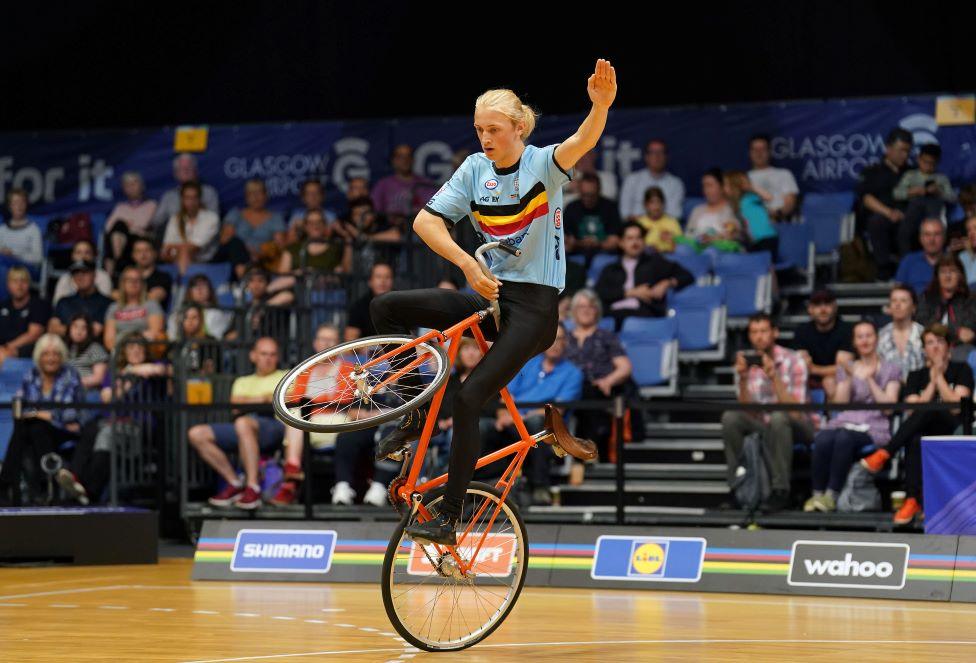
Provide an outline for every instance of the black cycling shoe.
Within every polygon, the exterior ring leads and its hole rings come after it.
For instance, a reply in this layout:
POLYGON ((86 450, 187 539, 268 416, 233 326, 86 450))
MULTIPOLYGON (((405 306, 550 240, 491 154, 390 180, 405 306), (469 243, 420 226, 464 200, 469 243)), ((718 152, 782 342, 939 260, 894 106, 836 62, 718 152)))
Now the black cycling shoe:
POLYGON ((375 459, 382 460, 406 448, 411 442, 420 438, 426 419, 427 412, 426 407, 410 412, 401 419, 396 429, 381 440, 378 444, 375 459))
POLYGON ((447 546, 456 546, 456 530, 459 518, 447 516, 443 514, 437 514, 434 518, 426 522, 409 525, 404 528, 405 533, 418 543, 425 544, 434 543, 447 546))

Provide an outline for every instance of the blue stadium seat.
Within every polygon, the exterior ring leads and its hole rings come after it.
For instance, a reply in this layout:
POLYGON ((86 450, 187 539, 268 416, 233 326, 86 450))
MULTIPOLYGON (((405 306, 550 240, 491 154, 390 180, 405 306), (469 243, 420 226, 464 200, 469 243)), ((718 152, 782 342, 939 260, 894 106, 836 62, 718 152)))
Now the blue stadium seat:
POLYGON ((0 373, 10 374, 18 376, 18 379, 22 377, 32 367, 33 363, 30 358, 20 358, 14 357, 6 359, 0 367, 0 373))
POLYGON ((633 378, 639 387, 642 396, 674 396, 677 392, 677 364, 678 356, 677 321, 671 317, 664 318, 626 318, 620 336, 628 356, 633 366, 633 378))
POLYGON ((973 370, 976 375, 976 350, 972 350, 966 359, 969 365, 973 370))
POLYGON ((812 290, 814 281, 815 261, 815 248, 812 227, 808 222, 800 223, 781 223, 776 225, 779 235, 778 251, 780 262, 775 265, 776 271, 794 268, 804 276, 804 283, 786 286, 781 289, 782 294, 809 294, 812 290))
POLYGON ((14 425, 9 410, 0 410, 0 458, 6 457, 6 453, 13 430, 14 425))
POLYGON ((566 256, 568 260, 585 267, 585 256, 580 254, 571 254, 566 256))
POLYGON ((801 208, 801 214, 804 221, 811 226, 816 249, 816 263, 836 266, 839 259, 838 251, 840 244, 852 238, 854 229, 852 209, 855 201, 854 192, 840 192, 838 193, 811 193, 804 196, 801 208))
POLYGON ((669 295, 669 307, 677 324, 677 336, 680 350, 679 359, 686 361, 717 361, 725 357, 726 329, 725 285, 715 285, 713 286, 691 286, 669 295))
POLYGON ((189 265, 183 279, 184 281, 188 281, 194 276, 198 274, 204 274, 209 278, 215 289, 222 285, 230 282, 232 274, 232 264, 228 262, 223 263, 195 263, 189 265))
POLYGON ((610 264, 617 261, 620 257, 616 254, 606 253, 598 253, 593 256, 587 274, 587 283, 591 285, 595 284, 598 279, 600 274, 605 267, 610 264))
POLYGON ((682 211, 682 226, 686 225, 691 213, 695 207, 705 202, 704 198, 700 197, 686 197, 683 202, 682 211))
POLYGON ((695 278, 698 285, 709 285, 712 279, 711 274, 711 270, 712 262, 709 256, 703 254, 691 253, 680 253, 676 252, 667 256, 668 259, 680 265, 690 272, 695 278))
POLYGON ((172 263, 158 263, 157 267, 160 271, 169 275, 175 285, 179 284, 179 279, 180 281, 178 266, 172 263))
POLYGON ((728 317, 737 319, 729 321, 732 326, 744 326, 747 317, 761 311, 768 312, 771 306, 772 290, 772 281, 769 271, 771 267, 771 257, 767 251, 747 254, 737 254, 723 253, 716 256, 714 268, 716 282, 724 284, 726 288, 726 303, 728 317))
POLYGON ((615 327, 616 319, 610 316, 606 316, 601 319, 598 324, 598 328, 608 331, 614 331, 615 327))

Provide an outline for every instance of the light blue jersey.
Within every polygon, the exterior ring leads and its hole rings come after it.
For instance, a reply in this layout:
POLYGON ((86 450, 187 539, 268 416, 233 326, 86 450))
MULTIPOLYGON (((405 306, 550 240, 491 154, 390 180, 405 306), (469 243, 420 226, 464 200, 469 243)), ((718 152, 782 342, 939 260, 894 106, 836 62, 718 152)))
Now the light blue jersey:
POLYGON ((500 280, 535 283, 555 287, 561 292, 565 284, 565 260, 562 188, 572 177, 556 163, 554 156, 555 144, 542 148, 526 145, 519 161, 510 167, 498 169, 484 153, 471 154, 425 206, 427 211, 442 218, 451 226, 467 215, 471 219, 481 242, 501 241, 517 246, 523 252, 518 258, 498 251, 491 252, 491 272, 500 280))

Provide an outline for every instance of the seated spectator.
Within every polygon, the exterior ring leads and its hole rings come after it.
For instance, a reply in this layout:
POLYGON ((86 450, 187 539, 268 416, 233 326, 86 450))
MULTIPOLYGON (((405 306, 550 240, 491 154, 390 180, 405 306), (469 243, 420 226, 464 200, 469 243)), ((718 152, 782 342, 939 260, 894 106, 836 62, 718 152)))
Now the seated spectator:
MULTIPOLYGON (((316 179, 309 179, 302 183, 300 194, 301 207, 294 210, 288 222, 288 236, 289 244, 299 241, 303 238, 306 215, 311 212, 319 212, 327 228, 336 223, 337 217, 335 213, 324 206, 326 195, 322 182, 316 179)), ((364 195, 369 195, 367 190, 364 195)))
POLYGON ((205 375, 216 373, 218 368, 221 364, 220 357, 220 347, 213 345, 208 345, 204 348, 198 341, 216 341, 214 337, 208 333, 204 322, 205 316, 203 307, 194 303, 190 303, 183 306, 180 316, 178 333, 175 340, 181 344, 177 350, 182 353, 186 367, 189 371, 205 375))
POLYGON ((223 310, 219 307, 213 285, 208 277, 203 274, 197 274, 192 277, 187 284, 185 298, 174 307, 174 312, 170 315, 167 326, 167 335, 173 339, 179 335, 179 311, 182 307, 192 304, 197 304, 204 308, 204 325, 208 332, 216 339, 222 339, 231 331, 234 320, 234 311, 223 310))
POLYGON ((200 207, 201 188, 196 182, 189 182, 181 186, 181 207, 178 213, 170 217, 163 239, 162 257, 164 261, 176 263, 181 274, 186 272, 187 267, 192 263, 206 263, 213 259, 217 252, 218 245, 219 220, 216 213, 200 207))
POLYGON ((770 139, 768 135, 754 135, 749 142, 749 158, 752 166, 747 175, 754 191, 761 199, 772 220, 779 221, 790 219, 796 214, 799 190, 792 172, 788 169, 771 166, 770 139))
POLYGON ((375 210, 372 199, 368 197, 361 197, 350 201, 348 215, 340 219, 340 223, 336 227, 336 232, 342 235, 349 241, 355 240, 381 242, 399 242, 403 235, 400 228, 392 223, 389 218, 375 210))
POLYGON ((294 302, 294 293, 288 289, 271 289, 275 284, 267 270, 258 267, 250 270, 245 279, 245 287, 243 298, 248 307, 245 316, 245 327, 253 338, 265 336, 280 337, 287 332, 288 318, 290 311, 286 308, 294 302))
POLYGON ((933 278, 933 267, 943 254, 945 245, 945 232, 942 222, 938 219, 926 219, 920 224, 919 239, 922 247, 921 251, 910 253, 900 259, 894 281, 908 284, 915 288, 920 294, 929 284, 933 278))
MULTIPOLYGON (((40 459, 48 453, 57 451, 61 444, 78 436, 84 414, 69 406, 85 400, 79 373, 67 362, 67 349, 60 337, 53 334, 45 334, 38 339, 33 352, 33 367, 25 374, 18 396, 27 403, 20 418, 14 421, 14 427, 0 471, 0 502, 8 500, 8 495, 13 488, 12 504, 20 506, 20 483, 24 457, 29 453, 35 469, 40 467, 40 459), (28 404, 34 402, 56 402, 66 406, 48 410, 37 410, 28 404)), ((34 476, 27 479, 31 497, 39 503, 42 495, 46 494, 46 484, 42 472, 35 471, 34 476)))
POLYGON ((195 183, 200 194, 201 206, 219 217, 220 209, 218 193, 214 187, 200 182, 197 160, 193 154, 183 153, 175 157, 173 163, 173 174, 176 182, 176 186, 166 191, 161 197, 153 219, 153 227, 157 229, 166 225, 171 218, 179 214, 182 207, 182 185, 189 183, 195 183))
POLYGON ((599 178, 601 196, 616 201, 618 196, 618 189, 616 177, 612 172, 597 170, 597 147, 582 155, 573 168, 573 178, 564 189, 563 199, 565 207, 579 198, 579 185, 584 175, 593 175, 599 178))
POLYGON ((392 150, 390 161, 393 170, 392 174, 379 180, 372 189, 371 196, 377 212, 385 216, 394 228, 403 229, 407 221, 413 218, 417 213, 436 192, 437 186, 431 181, 414 172, 413 148, 406 144, 399 144, 392 150))
MULTIPOLYGON (((892 248, 892 237, 898 225, 904 218, 903 205, 894 198, 894 190, 907 168, 906 164, 913 145, 913 138, 910 132, 901 128, 895 128, 886 137, 884 158, 880 162, 866 167, 862 170, 857 190, 858 232, 865 231, 870 241, 871 251, 878 267, 878 278, 883 281, 889 280, 894 272, 894 252, 892 248)), ((905 280, 895 277, 899 281, 905 280)))
POLYGON ((105 230, 107 241, 104 245, 106 251, 105 262, 110 270, 118 269, 119 261, 126 262, 131 251, 131 241, 138 237, 154 240, 155 236, 153 221, 157 208, 156 200, 146 199, 144 180, 139 172, 129 171, 122 174, 122 187, 126 200, 116 204, 106 221, 105 230))
POLYGON ((146 284, 147 298, 158 303, 164 310, 168 309, 173 285, 173 279, 169 274, 158 269, 157 260, 157 252, 151 241, 143 238, 135 238, 131 244, 132 263, 139 271, 146 284))
POLYGON ((922 325, 914 321, 917 305, 917 297, 913 288, 904 284, 895 284, 889 295, 889 304, 886 311, 891 317, 891 321, 879 331, 878 353, 882 360, 897 365, 901 371, 902 381, 906 379, 909 373, 924 366, 925 360, 921 336, 924 329, 922 325))
POLYGON ((106 315, 109 306, 113 303, 111 299, 99 293, 95 287, 95 264, 88 261, 79 261, 71 264, 69 270, 77 292, 73 295, 62 298, 55 307, 54 316, 48 323, 48 331, 60 336, 64 336, 67 330, 67 325, 76 314, 83 313, 92 321, 92 328, 95 338, 101 339, 106 315))
POLYGON ((741 227, 724 193, 724 182, 722 173, 718 168, 707 171, 702 177, 702 189, 705 201, 694 208, 688 218, 685 237, 679 238, 680 243, 690 243, 698 249, 711 246, 721 251, 740 251, 741 227))
POLYGON ((221 231, 221 243, 225 243, 231 237, 235 236, 243 242, 253 257, 256 256, 262 244, 273 241, 284 245, 287 228, 281 214, 267 208, 268 195, 264 181, 259 179, 250 179, 245 184, 245 208, 233 208, 225 217, 221 231))
POLYGON ((805 364, 812 388, 823 388, 828 400, 832 400, 835 389, 835 376, 839 352, 845 354, 840 357, 846 361, 851 359, 852 347, 852 328, 850 324, 839 319, 835 293, 828 290, 819 290, 811 295, 807 305, 807 312, 811 320, 802 324, 796 329, 794 337, 794 348, 805 364))
MULTIPOLYGON (((305 478, 302 469, 305 431, 287 425, 284 436, 285 454, 282 484, 269 503, 274 506, 286 506, 294 503, 297 499, 299 484, 305 478)), ((329 323, 324 323, 317 326, 312 344, 314 353, 318 354, 339 344, 339 328, 329 323)), ((317 393, 334 393, 334 388, 339 384, 332 376, 321 374, 323 369, 328 372, 329 367, 322 363, 312 367, 306 384, 311 383, 314 377, 317 393), (333 378, 330 382, 326 381, 331 377, 333 378)), ((384 486, 383 495, 384 504, 387 499, 384 486)), ((295 397, 304 392, 293 393, 295 397)), ((312 444, 314 448, 315 441, 313 436, 312 444)))
POLYGON ((675 238, 682 236, 681 226, 677 219, 665 214, 665 201, 663 191, 658 187, 649 187, 645 193, 644 200, 645 214, 635 221, 646 230, 645 241, 646 245, 662 253, 669 253, 674 251, 675 245, 675 238))
MULTIPOLYGON (((567 402, 579 399, 583 389, 583 372, 565 357, 566 331, 560 323, 554 343, 545 351, 529 360, 507 386, 515 402, 567 402)), ((529 451, 526 461, 526 476, 530 485, 533 504, 547 506, 552 504, 550 467, 553 454, 548 445, 538 445, 529 451)), ((501 448, 519 439, 512 416, 503 405, 497 410, 493 427, 482 432, 482 444, 486 451, 501 448)), ((544 429, 544 408, 519 409, 527 430, 538 431, 544 429)))
MULTIPOLYGON (((601 300, 593 290, 583 289, 573 295, 570 308, 573 324, 572 330, 567 336, 565 357, 583 372, 582 400, 603 399, 626 393, 631 382, 632 365, 616 334, 598 327, 602 314, 601 300)), ((594 410, 576 410, 575 415, 577 426, 575 436, 595 441, 600 449, 601 459, 608 460, 607 445, 611 435, 611 419, 608 413, 594 410)), ((578 473, 577 479, 582 480, 578 473)))
POLYGON ((660 188, 664 193, 666 204, 666 213, 670 216, 676 218, 682 217, 685 194, 685 187, 680 179, 667 171, 668 155, 668 147, 662 139, 650 139, 645 148, 644 157, 646 168, 629 174, 623 181, 621 188, 619 202, 620 215, 624 221, 634 221, 644 213, 643 197, 647 189, 653 186, 660 188))
MULTIPOLYGON (((234 423, 199 424, 191 427, 188 433, 189 442, 200 456, 228 485, 209 500, 210 504, 221 507, 232 506, 249 510, 259 508, 262 503, 259 476, 260 453, 276 451, 282 444, 285 426, 269 412, 254 413, 244 407, 233 410, 234 423), (227 451, 237 450, 244 471, 244 481, 240 478, 228 459, 227 451)), ((277 341, 263 336, 256 341, 249 356, 255 367, 254 374, 236 378, 232 386, 230 402, 238 405, 271 404, 274 389, 286 372, 278 369, 279 353, 277 341)))
POLYGON ((957 255, 965 270, 965 281, 971 286, 976 285, 976 216, 972 216, 967 218, 964 224, 965 232, 964 245, 957 255))
POLYGON ((68 351, 67 362, 78 371, 83 387, 87 390, 99 389, 104 381, 110 357, 105 348, 95 340, 92 330, 92 322, 83 312, 73 316, 69 321, 68 330, 65 340, 68 351))
POLYGON ((667 314, 666 299, 668 291, 683 288, 694 283, 694 278, 686 269, 656 253, 644 253, 644 230, 639 224, 631 222, 624 226, 620 247, 622 255, 619 262, 609 264, 602 271, 594 288, 601 300, 605 311, 615 318, 617 330, 621 327, 624 318, 629 316, 650 317, 662 317, 667 314))
POLYGON ((351 177, 346 184, 345 196, 346 195, 344 212, 338 216, 341 218, 348 217, 352 201, 369 197, 370 193, 369 181, 364 177, 351 177))
POLYGON ((350 272, 352 259, 352 246, 336 234, 332 233, 321 210, 309 210, 304 218, 302 238, 289 245, 283 257, 282 272, 311 270, 317 272, 350 272))
POLYGON ((152 341, 164 340, 166 336, 164 329, 164 313, 158 302, 147 297, 146 284, 138 267, 132 266, 123 270, 119 280, 119 290, 115 301, 111 304, 106 312, 104 332, 103 336, 106 349, 114 350, 116 339, 131 332, 140 334, 152 341))
POLYGON ((377 334, 370 312, 370 304, 374 298, 393 290, 394 278, 392 267, 385 263, 374 263, 370 270, 368 282, 369 291, 350 305, 344 336, 344 341, 351 341, 362 337, 371 336, 377 334))
POLYGON ((729 171, 724 174, 724 192, 743 229, 743 242, 749 252, 769 251, 774 263, 777 259, 778 247, 778 231, 760 197, 753 191, 749 178, 742 171, 729 171))
MULTIPOLYGON (((84 505, 99 501, 108 483, 113 436, 130 434, 133 426, 141 426, 145 435, 152 435, 154 420, 149 413, 117 411, 111 413, 103 412, 92 417, 82 426, 77 444, 69 462, 54 476, 69 497, 84 505)), ((136 332, 120 337, 115 363, 114 377, 106 371, 99 396, 102 403, 145 403, 159 400, 165 394, 166 381, 172 370, 164 361, 149 361, 146 339, 136 332)))
POLYGON ((900 203, 905 204, 904 217, 898 228, 898 241, 901 254, 905 255, 916 249, 918 227, 922 219, 941 218, 947 204, 956 201, 955 193, 947 176, 937 171, 942 149, 936 144, 925 144, 920 147, 918 157, 918 168, 905 171, 893 192, 894 199, 900 203))
POLYGON ((0 366, 7 357, 28 357, 32 355, 35 343, 42 334, 50 316, 50 306, 42 299, 33 295, 30 289, 31 279, 27 268, 19 265, 8 269, 6 282, 8 297, 0 301, 0 366))
MULTIPOLYGON (((72 247, 70 257, 71 263, 80 262, 89 262, 95 265, 96 259, 96 252, 94 244, 86 240, 80 240, 72 247)), ((59 277, 52 298, 52 304, 56 306, 59 301, 65 297, 76 294, 77 290, 70 272, 66 272, 59 277)), ((95 275, 95 286, 98 291, 107 297, 111 297, 113 293, 112 278, 106 270, 96 268, 95 275)))
MULTIPOLYGON (((836 510, 836 500, 844 486, 851 467, 862 454, 861 450, 870 444, 880 449, 891 439, 889 417, 881 410, 846 410, 837 413, 814 437, 812 453, 812 496, 805 502, 803 510, 829 512, 836 510)), ((884 361, 877 353, 878 336, 875 324, 867 319, 853 325, 853 344, 858 358, 838 366, 836 374, 836 387, 833 403, 893 403, 897 401, 901 382, 901 374, 898 366, 884 361)))
POLYGON ((976 338, 976 300, 972 297, 965 279, 963 267, 954 255, 943 255, 936 261, 933 279, 921 297, 916 318, 924 326, 938 322, 947 326, 956 342, 953 348, 952 360, 965 362, 976 338))
MULTIPOLYGON (((891 456, 905 448, 905 488, 907 499, 894 516, 894 523, 898 525, 910 524, 916 516, 921 516, 923 510, 921 440, 922 436, 951 435, 960 423, 958 411, 922 411, 909 413, 886 447, 879 449, 861 460, 861 465, 874 474, 882 470, 891 456)), ((926 326, 923 337, 927 366, 910 373, 901 394, 903 401, 910 403, 928 403, 933 402, 958 403, 963 399, 972 397, 974 382, 972 370, 967 363, 951 361, 951 331, 940 322, 926 326)))
POLYGON ((566 251, 591 254, 598 251, 613 251, 618 247, 621 223, 616 205, 610 199, 602 197, 600 191, 600 180, 596 175, 588 174, 579 179, 579 199, 566 205, 564 212, 566 251))
POLYGON ((4 222, 0 224, 0 256, 22 263, 35 270, 39 270, 43 259, 42 238, 40 228, 27 217, 28 201, 28 195, 25 190, 18 188, 11 188, 7 195, 8 215, 4 222))
MULTIPOLYGON (((780 511, 790 506, 790 489, 793 449, 795 443, 809 445, 813 438, 816 420, 804 412, 756 413, 738 410, 731 410, 724 413, 721 421, 729 484, 734 484, 745 437, 751 433, 761 433, 770 474, 771 494, 762 507, 764 511, 780 511)), ((737 398, 740 403, 807 403, 807 367, 800 355, 777 344, 778 328, 767 314, 760 313, 752 316, 748 324, 749 343, 757 356, 746 357, 742 352, 737 353, 734 365, 737 383, 737 398)))

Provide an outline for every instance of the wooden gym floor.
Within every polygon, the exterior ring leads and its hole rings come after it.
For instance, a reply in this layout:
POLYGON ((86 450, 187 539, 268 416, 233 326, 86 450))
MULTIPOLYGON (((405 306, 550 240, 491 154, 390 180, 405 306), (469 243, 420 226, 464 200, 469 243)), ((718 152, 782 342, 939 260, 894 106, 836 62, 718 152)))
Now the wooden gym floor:
MULTIPOLYGON (((446 661, 455 657, 419 652, 396 638, 385 615, 378 585, 191 582, 191 560, 166 558, 157 566, 0 568, 0 661, 212 662, 253 661, 446 661)), ((976 605, 895 601, 641 591, 547 589, 526 587, 513 613, 494 635, 461 655, 466 662, 527 660, 538 661, 841 661, 976 661, 976 605)))

